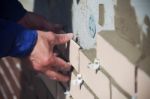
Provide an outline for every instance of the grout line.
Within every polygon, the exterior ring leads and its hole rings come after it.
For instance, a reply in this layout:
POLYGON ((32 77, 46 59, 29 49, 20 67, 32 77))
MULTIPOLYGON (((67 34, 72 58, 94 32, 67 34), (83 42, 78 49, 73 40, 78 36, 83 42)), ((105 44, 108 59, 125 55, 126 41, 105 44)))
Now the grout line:
MULTIPOLYGON (((88 91, 93 95, 95 99, 100 99, 98 97, 93 91, 86 83, 85 81, 83 84, 85 88, 87 88, 88 91)), ((75 71, 74 69, 73 73, 76 77, 78 73, 76 70, 75 71)))
POLYGON ((136 63, 135 70, 135 84, 134 82, 135 86, 135 90, 134 88, 135 94, 135 96, 138 92, 138 70, 140 66, 139 67, 139 63, 143 60, 144 60, 145 56, 143 53, 142 55, 138 60, 136 63))
POLYGON ((122 88, 121 88, 120 84, 119 86, 118 84, 114 79, 105 69, 101 67, 101 72, 105 74, 110 80, 112 85, 114 85, 118 90, 119 91, 129 99, 131 99, 132 96, 122 88))
MULTIPOLYGON (((131 99, 132 96, 122 88, 121 88, 120 84, 119 86, 118 84, 114 79, 105 69, 101 67, 101 71, 100 69, 99 73, 100 71, 107 76, 110 81, 110 99, 112 99, 112 89, 111 84, 115 86, 118 90, 119 91, 129 99, 131 99)), ((89 86, 84 82, 83 84, 90 92, 91 93, 97 98, 94 99, 99 99, 89 86)), ((77 72, 78 73, 74 68, 73 74, 74 72, 75 76, 77 76, 77 72)), ((80 73, 80 72, 79 71, 79 73, 80 73)))
POLYGON ((110 92, 110 99, 112 99, 112 84, 110 79, 109 78, 109 82, 110 92))
POLYGON ((80 59, 81 61, 80 57, 81 59, 80 55, 81 57, 80 53, 81 49, 80 47, 78 51, 79 58, 77 59, 79 59, 78 64, 78 71, 80 74, 80 59))
POLYGON ((135 69, 135 84, 134 82, 135 86, 135 93, 139 92, 138 91, 138 66, 136 66, 135 69))
POLYGON ((100 99, 98 97, 88 85, 84 82, 83 84, 87 89, 94 97, 96 99, 100 99))

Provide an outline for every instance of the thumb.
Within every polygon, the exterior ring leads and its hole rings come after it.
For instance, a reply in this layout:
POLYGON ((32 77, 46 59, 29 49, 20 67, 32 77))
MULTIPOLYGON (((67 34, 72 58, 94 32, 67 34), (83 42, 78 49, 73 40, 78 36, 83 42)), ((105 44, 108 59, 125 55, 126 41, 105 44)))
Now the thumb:
POLYGON ((61 44, 67 43, 67 42, 73 38, 73 33, 68 33, 66 34, 55 34, 55 43, 56 45, 61 44))

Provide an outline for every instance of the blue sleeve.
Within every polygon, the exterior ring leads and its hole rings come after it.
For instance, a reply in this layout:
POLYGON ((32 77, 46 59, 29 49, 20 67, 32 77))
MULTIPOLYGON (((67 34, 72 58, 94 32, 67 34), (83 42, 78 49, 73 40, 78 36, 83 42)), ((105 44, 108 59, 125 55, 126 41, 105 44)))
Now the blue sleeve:
POLYGON ((37 39, 37 32, 34 30, 27 29, 16 23, 8 21, 1 19, 0 20, 0 57, 11 56, 19 57, 23 57, 30 54, 36 43, 37 39))
POLYGON ((16 22, 24 16, 27 11, 25 10, 18 0, 0 0, 0 17, 1 19, 10 20, 16 22))

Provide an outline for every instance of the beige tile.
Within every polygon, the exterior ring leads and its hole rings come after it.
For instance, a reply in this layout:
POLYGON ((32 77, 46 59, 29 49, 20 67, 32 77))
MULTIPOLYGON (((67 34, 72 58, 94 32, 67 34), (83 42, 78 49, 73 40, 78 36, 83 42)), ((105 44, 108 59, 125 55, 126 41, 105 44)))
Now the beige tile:
POLYGON ((138 99, 150 99, 150 78, 147 74, 146 76, 146 73, 141 70, 138 70, 138 99))
POLYGON ((101 64, 106 71, 110 74, 119 85, 120 86, 126 91, 130 94, 133 95, 134 93, 134 85, 135 79, 134 75, 135 71, 135 65, 139 58, 141 54, 139 50, 133 46, 128 42, 123 39, 116 34, 115 31, 106 31, 99 33, 97 37, 97 58, 100 59, 101 64))
POLYGON ((92 50, 90 51, 89 49, 89 52, 83 53, 84 52, 80 51, 80 72, 82 75, 84 80, 87 84, 92 90, 96 95, 98 97, 101 99, 110 99, 110 83, 108 78, 100 71, 97 72, 87 67, 88 64, 92 62, 90 61, 94 59, 90 59, 93 57, 94 58, 91 53, 93 53, 94 56, 94 52, 91 52, 95 50, 92 50), (87 55, 87 56, 84 54, 90 54, 92 55, 87 55))
POLYGON ((78 68, 79 62, 79 50, 80 46, 75 42, 72 40, 70 42, 70 47, 69 56, 70 62, 74 67, 78 72, 79 66, 78 68))
MULTIPOLYGON (((73 84, 73 82, 72 82, 71 83, 70 90, 71 96, 72 94, 73 99, 94 99, 94 96, 89 92, 91 91, 87 90, 87 88, 83 85, 81 86, 81 90, 79 86, 73 84)), ((75 78, 76 80, 76 77, 73 73, 72 75, 72 80, 70 80, 73 81, 75 78)))
POLYGON ((116 87, 112 85, 112 98, 110 99, 129 99, 119 91, 116 87))

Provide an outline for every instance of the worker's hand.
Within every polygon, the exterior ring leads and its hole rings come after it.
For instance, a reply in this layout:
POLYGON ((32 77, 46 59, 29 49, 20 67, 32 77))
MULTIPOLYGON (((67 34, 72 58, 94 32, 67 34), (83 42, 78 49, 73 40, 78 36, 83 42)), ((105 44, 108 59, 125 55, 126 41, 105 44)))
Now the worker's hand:
POLYGON ((63 26, 59 24, 50 24, 47 19, 42 16, 39 15, 32 12, 27 12, 24 17, 19 20, 18 23, 19 24, 23 25, 24 27, 33 29, 42 30, 52 31, 56 33, 62 30, 63 28, 63 26))
POLYGON ((57 58, 57 54, 53 52, 53 49, 55 45, 63 44, 69 41, 73 36, 73 34, 72 33, 64 34, 56 34, 52 32, 46 32, 46 33, 42 31, 37 31, 38 33, 38 39, 36 44, 34 48, 29 57, 29 59, 31 62, 33 66, 33 69, 37 71, 41 72, 45 74, 49 77, 54 80, 63 81, 65 82, 69 80, 69 75, 66 75, 62 74, 59 72, 57 71, 68 71, 72 68, 71 67, 70 63, 65 62, 64 60, 58 57, 57 58))

